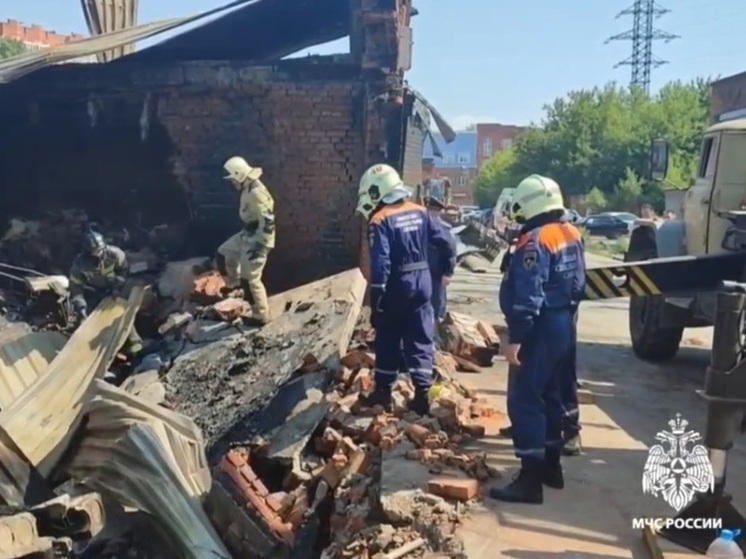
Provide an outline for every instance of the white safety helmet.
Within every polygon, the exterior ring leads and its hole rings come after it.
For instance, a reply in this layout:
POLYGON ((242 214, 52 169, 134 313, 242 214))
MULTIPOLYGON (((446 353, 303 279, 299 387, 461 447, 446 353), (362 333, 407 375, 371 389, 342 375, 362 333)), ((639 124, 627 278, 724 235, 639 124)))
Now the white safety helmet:
POLYGON ((515 189, 510 202, 510 210, 511 218, 518 220, 528 220, 541 214, 556 210, 565 210, 561 189, 557 182, 549 178, 537 174, 533 174, 522 180, 515 189))
POLYGON ((369 168, 360 179, 356 212, 368 219, 380 203, 392 204, 412 196, 412 190, 405 186, 398 172, 392 167, 386 164, 378 164, 369 168))
POLYGON ((237 184, 243 184, 249 181, 259 180, 263 173, 263 169, 259 167, 252 167, 243 157, 235 156, 227 160, 223 166, 227 174, 224 179, 232 181, 237 184))

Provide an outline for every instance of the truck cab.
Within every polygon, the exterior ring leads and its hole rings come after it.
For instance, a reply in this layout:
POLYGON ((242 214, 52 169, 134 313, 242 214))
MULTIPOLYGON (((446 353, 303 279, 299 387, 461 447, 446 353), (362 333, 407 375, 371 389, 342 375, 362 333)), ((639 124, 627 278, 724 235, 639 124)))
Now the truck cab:
MULTIPOLYGON (((697 176, 692 186, 686 191, 683 218, 665 221, 641 221, 633 230, 625 260, 631 262, 671 257, 710 255, 746 250, 739 228, 734 224, 744 218, 739 216, 746 208, 746 118, 717 123, 703 133, 697 176)), ((711 326, 714 320, 715 306, 715 294, 711 292, 676 293, 676 296, 637 296, 631 298, 629 321, 633 349, 640 358, 659 361, 672 358, 678 350, 685 327, 711 326)), ((668 145, 661 140, 655 140, 652 145, 651 156, 652 179, 665 181, 668 167, 668 145)))

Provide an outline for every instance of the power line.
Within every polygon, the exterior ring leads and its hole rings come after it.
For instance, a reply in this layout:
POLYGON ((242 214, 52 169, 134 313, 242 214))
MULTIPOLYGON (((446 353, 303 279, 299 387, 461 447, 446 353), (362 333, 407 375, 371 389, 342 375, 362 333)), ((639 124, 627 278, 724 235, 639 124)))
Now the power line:
POLYGON ((654 20, 671 11, 661 7, 653 0, 635 0, 633 5, 617 14, 617 19, 623 16, 633 16, 633 25, 632 29, 608 38, 605 43, 624 40, 632 42, 632 53, 630 57, 616 64, 614 68, 625 66, 631 66, 631 74, 630 87, 639 87, 649 94, 652 69, 669 63, 653 55, 653 41, 660 41, 670 42, 681 37, 656 28, 653 24, 654 20))

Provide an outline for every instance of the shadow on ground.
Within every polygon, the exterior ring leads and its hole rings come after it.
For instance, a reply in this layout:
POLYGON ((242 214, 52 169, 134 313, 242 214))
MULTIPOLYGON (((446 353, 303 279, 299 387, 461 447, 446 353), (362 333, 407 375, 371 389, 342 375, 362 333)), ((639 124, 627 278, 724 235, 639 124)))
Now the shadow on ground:
MULTIPOLYGON (((679 412, 690 422, 690 427, 700 432, 705 429, 705 404, 694 392, 701 388, 705 370, 709 363, 709 350, 702 348, 683 348, 679 356, 669 363, 658 365, 643 362, 636 358, 629 347, 619 344, 580 344, 579 349, 579 373, 585 385, 594 395, 594 405, 584 405, 581 409, 585 450, 581 456, 564 459, 567 487, 562 491, 546 490, 544 506, 504 504, 485 498, 484 507, 497 518, 502 557, 531 558, 570 557, 649 557, 639 531, 632 529, 632 518, 643 516, 670 516, 673 511, 661 500, 642 493, 641 479, 648 447, 655 442, 655 433, 667 427, 667 422, 679 412), (523 534, 526 538, 521 544, 511 541, 512 534, 523 534)), ((502 364, 481 375, 461 375, 459 379, 493 401, 504 404, 506 367, 502 364)), ((494 485, 508 482, 516 463, 511 442, 492 433, 477 444, 495 466, 506 469, 507 476, 494 485)), ((746 468, 746 454, 741 447, 732 452, 731 471, 738 471, 746 468)), ((737 502, 746 503, 746 492, 732 487, 737 502)))

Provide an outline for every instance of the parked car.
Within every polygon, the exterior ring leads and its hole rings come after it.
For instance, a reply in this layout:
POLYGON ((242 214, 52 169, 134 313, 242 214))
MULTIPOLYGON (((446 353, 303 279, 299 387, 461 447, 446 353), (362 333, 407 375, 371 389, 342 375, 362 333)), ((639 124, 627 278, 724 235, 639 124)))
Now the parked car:
POLYGON ((594 214, 586 217, 580 221, 579 225, 588 231, 591 236, 603 236, 609 239, 615 239, 628 234, 630 230, 627 222, 620 218, 613 215, 605 214, 594 214))
POLYGON ((570 209, 566 209, 565 212, 566 217, 570 223, 577 224, 578 224, 582 221, 582 217, 580 215, 576 210, 570 209))
POLYGON ((604 212, 599 215, 609 215, 615 217, 624 221, 628 224, 628 230, 631 232, 633 228, 636 221, 640 219, 640 217, 632 213, 628 212, 604 212))

